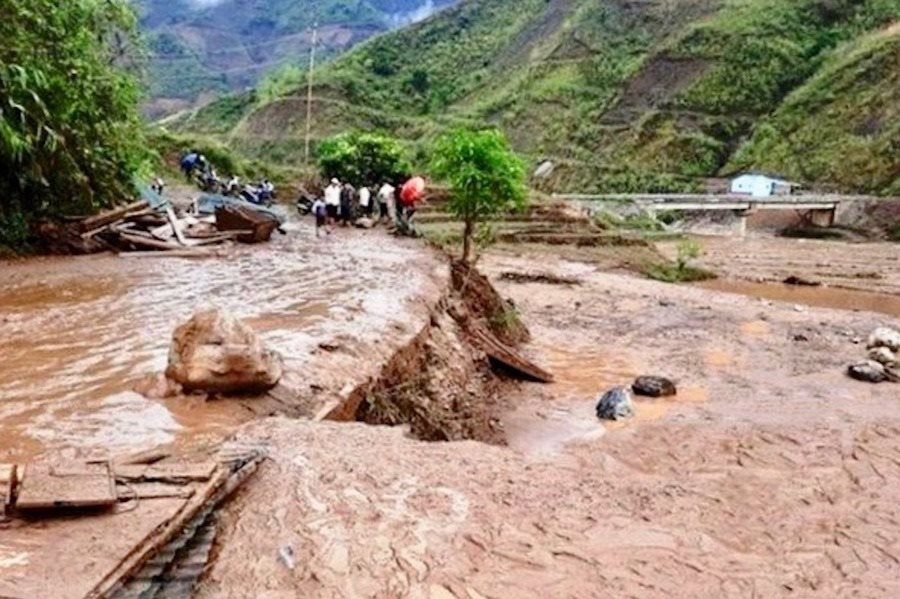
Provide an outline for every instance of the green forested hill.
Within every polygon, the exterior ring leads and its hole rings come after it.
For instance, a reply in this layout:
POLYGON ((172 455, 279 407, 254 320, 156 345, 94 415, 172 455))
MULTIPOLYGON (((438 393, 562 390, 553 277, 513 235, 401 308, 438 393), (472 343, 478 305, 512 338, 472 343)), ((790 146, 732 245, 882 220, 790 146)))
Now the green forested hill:
POLYGON ((132 0, 140 11, 142 28, 148 41, 147 79, 149 86, 148 113, 165 114, 191 104, 199 95, 239 90, 257 83, 266 72, 279 66, 303 63, 311 43, 313 24, 319 24, 319 51, 322 56, 333 55, 374 34, 383 32, 443 7, 455 0, 132 0))
MULTIPOLYGON (((317 75, 315 132, 319 136, 350 128, 380 128, 420 144, 451 123, 495 123, 507 132, 517 149, 535 163, 550 159, 556 166, 551 177, 536 184, 559 190, 632 190, 697 188, 703 178, 723 175, 741 169, 760 168, 848 190, 883 192, 896 190, 900 160, 896 111, 900 98, 897 20, 900 16, 900 0, 560 0, 470 0, 419 25, 371 40, 324 67, 317 75)), ((224 124, 217 104, 180 124, 188 129, 226 128, 233 141, 249 152, 263 152, 287 160, 297 159, 305 100, 300 90, 287 88, 279 98, 246 99, 224 124)))

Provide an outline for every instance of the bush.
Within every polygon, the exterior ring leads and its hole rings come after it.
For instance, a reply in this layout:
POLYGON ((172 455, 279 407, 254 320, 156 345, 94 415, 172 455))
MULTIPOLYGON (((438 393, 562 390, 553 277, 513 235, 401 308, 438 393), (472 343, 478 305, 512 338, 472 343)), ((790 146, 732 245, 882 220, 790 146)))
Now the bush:
POLYGON ((337 135, 321 142, 318 147, 318 163, 320 171, 325 178, 336 178, 356 184, 374 185, 386 181, 398 181, 408 178, 412 169, 403 146, 397 140, 378 134, 354 132, 337 135))

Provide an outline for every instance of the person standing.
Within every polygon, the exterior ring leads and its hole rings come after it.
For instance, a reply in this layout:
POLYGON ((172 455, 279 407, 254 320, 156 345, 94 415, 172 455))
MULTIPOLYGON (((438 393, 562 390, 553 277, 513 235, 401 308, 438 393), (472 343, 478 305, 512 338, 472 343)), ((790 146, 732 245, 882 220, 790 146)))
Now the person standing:
POLYGON ((359 199, 360 210, 366 217, 371 218, 373 211, 373 207, 371 199, 371 193, 368 187, 364 185, 360 188, 358 193, 359 199))
POLYGON ((330 226, 334 225, 337 219, 341 198, 341 188, 339 180, 334 177, 324 191, 324 201, 326 208, 327 219, 330 226))
POLYGON ((346 182, 343 187, 340 193, 340 215, 341 225, 346 227, 352 220, 354 208, 353 204, 355 196, 355 190, 350 182, 346 182))
POLYGON ((379 212, 379 222, 380 222, 389 217, 392 223, 394 219, 392 214, 394 210, 392 207, 395 201, 394 197, 395 189, 390 183, 384 182, 378 192, 379 212))
POLYGON ((325 228, 326 235, 330 235, 331 230, 327 223, 327 211, 325 201, 321 198, 316 198, 312 206, 311 210, 315 218, 315 225, 316 237, 319 238, 321 229, 325 228))

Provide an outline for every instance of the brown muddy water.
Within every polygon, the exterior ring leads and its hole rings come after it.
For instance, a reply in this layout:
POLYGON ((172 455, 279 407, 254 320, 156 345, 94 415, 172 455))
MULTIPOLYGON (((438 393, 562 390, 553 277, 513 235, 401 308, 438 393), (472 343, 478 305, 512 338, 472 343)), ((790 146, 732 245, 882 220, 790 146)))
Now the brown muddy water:
POLYGON ((768 300, 788 302, 796 304, 844 310, 877 312, 900 318, 900 296, 824 286, 802 286, 777 283, 765 283, 728 279, 716 279, 697 283, 695 286, 711 290, 738 294, 768 300))
POLYGON ((325 334, 357 335, 360 330, 375 331, 397 312, 397 297, 416 293, 417 277, 411 276, 409 266, 422 253, 420 247, 389 242, 378 232, 339 231, 328 241, 317 242, 306 224, 291 224, 289 235, 262 246, 232 248, 229 257, 200 260, 172 258, 126 258, 109 255, 0 262, 0 440, 0 461, 19 461, 50 452, 125 453, 163 444, 191 447, 249 418, 235 403, 197 398, 148 399, 133 390, 139 382, 165 369, 172 331, 198 308, 223 307, 250 321, 266 342, 299 365, 325 334))

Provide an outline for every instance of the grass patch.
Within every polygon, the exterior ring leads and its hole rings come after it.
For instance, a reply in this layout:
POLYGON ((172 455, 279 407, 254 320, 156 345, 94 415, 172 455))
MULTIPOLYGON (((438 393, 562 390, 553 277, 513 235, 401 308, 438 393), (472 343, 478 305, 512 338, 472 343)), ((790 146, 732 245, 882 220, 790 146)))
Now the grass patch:
POLYGON ((649 278, 654 280, 671 283, 698 282, 717 278, 717 274, 701 268, 688 266, 684 267, 680 267, 675 264, 666 264, 652 263, 644 266, 642 273, 649 278))

